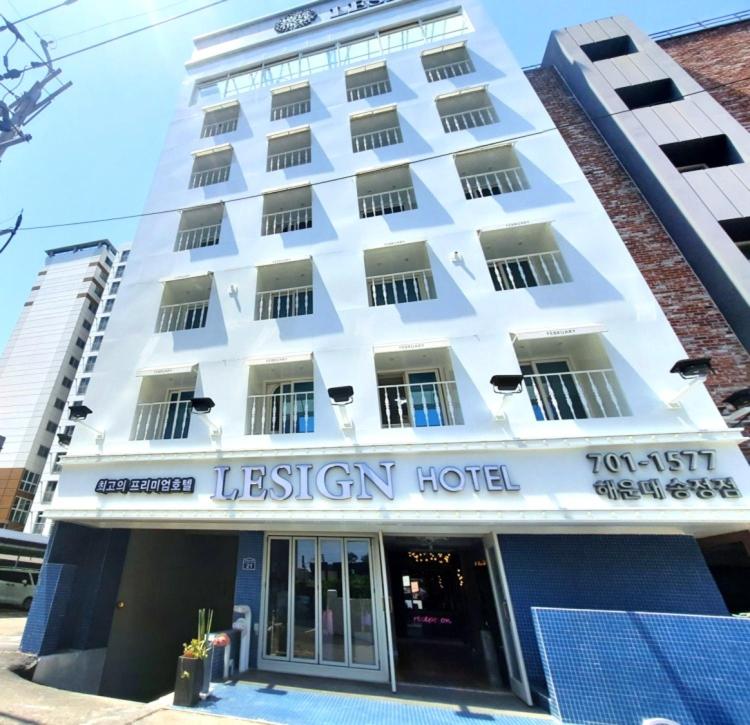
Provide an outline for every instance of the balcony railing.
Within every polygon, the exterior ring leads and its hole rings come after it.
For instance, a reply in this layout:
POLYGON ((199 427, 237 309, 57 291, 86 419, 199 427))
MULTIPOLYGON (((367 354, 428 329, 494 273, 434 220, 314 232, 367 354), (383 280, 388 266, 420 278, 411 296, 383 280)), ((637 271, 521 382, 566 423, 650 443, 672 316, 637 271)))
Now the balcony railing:
POLYGON ((311 314, 313 310, 313 286, 301 286, 297 287, 263 292, 257 295, 256 306, 257 320, 275 319, 311 314))
POLYGON ((541 421, 568 419, 615 417, 627 415, 626 405, 619 392, 613 369, 600 369, 596 370, 524 375, 524 381, 536 418, 541 421))
POLYGON ((191 401, 173 401, 171 402, 145 403, 137 405, 135 418, 133 427, 132 440, 148 440, 183 439, 188 436, 192 404, 191 401))
POLYGON ((477 174, 461 176, 461 181, 466 199, 472 199, 520 191, 530 188, 521 167, 512 168, 477 174))
POLYGON ((310 146, 299 148, 275 154, 269 155, 267 161, 267 171, 272 171, 309 163, 311 160, 311 150, 310 146))
POLYGON ((495 109, 491 106, 487 106, 479 108, 449 114, 441 114, 441 119, 444 130, 447 133, 479 127, 496 123, 498 119, 495 109))
POLYGON ((435 298, 434 285, 430 269, 412 271, 367 277, 367 282, 370 306, 376 306, 417 301, 435 298))
POLYGON ((201 248, 218 244, 220 235, 221 223, 192 228, 178 231, 175 247, 175 251, 183 251, 196 248, 201 248))
POLYGON ((224 182, 228 180, 231 166, 230 164, 201 171, 192 172, 190 183, 190 188, 197 188, 224 182))
POLYGON ((314 432, 314 392, 301 392, 279 393, 263 395, 253 395, 248 397, 248 425, 247 430, 249 435, 304 433, 314 432))
POLYGON ((271 112, 271 120, 278 120, 310 112, 310 100, 306 99, 272 107, 271 112))
POLYGON ((364 84, 347 88, 347 98, 350 102, 391 92, 391 84, 389 79, 383 79, 364 84))
POLYGON ((378 386, 382 427, 389 428, 418 427, 430 427, 461 424, 461 414, 458 402, 457 389, 454 381, 441 381, 439 382, 417 383, 378 386))
POLYGON ((559 251, 548 251, 539 253, 488 260, 487 264, 495 289, 499 291, 557 284, 571 281, 559 251))
POLYGON ((215 136, 231 132, 236 130, 238 123, 238 118, 233 118, 204 124, 201 134, 203 138, 215 136))
POLYGON ((402 143, 404 139, 399 125, 375 131, 353 135, 352 140, 353 152, 358 152, 387 146, 402 143))
POLYGON ((360 196, 358 198, 360 218, 364 218, 401 212, 415 209, 417 208, 416 197, 413 187, 406 187, 406 188, 360 196))
POLYGON ((306 229, 312 227, 312 206, 308 206, 295 209, 267 214, 263 215, 262 222, 262 234, 266 235, 306 229))
POLYGON ((161 306, 156 328, 156 333, 171 332, 205 327, 209 301, 203 301, 169 305, 161 306))
POLYGON ((426 69, 425 71, 428 82, 433 82, 460 76, 474 72, 475 69, 471 60, 466 59, 445 64, 426 69))

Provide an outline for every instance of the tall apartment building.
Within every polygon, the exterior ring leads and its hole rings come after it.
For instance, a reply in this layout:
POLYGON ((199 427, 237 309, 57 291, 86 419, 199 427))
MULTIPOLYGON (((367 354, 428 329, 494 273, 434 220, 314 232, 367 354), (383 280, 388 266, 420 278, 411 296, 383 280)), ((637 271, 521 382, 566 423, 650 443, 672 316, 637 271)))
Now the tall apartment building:
MULTIPOLYGON (((705 362, 687 355, 603 206, 480 1, 393 0, 335 6, 314 3, 198 37, 146 210, 184 210, 144 216, 88 395, 86 424, 71 442, 57 495, 45 515, 56 522, 41 583, 51 593, 32 607, 22 649, 86 665, 88 691, 147 700, 174 683, 175 653, 192 631, 196 608, 212 606, 217 630, 231 626, 235 607, 253 623, 249 665, 257 670, 398 685, 408 683, 514 691, 525 703, 560 691, 549 688, 548 610, 591 610, 614 634, 627 634, 611 610, 663 613, 681 634, 692 631, 688 615, 726 615, 728 610, 694 539, 748 525, 750 488, 738 430, 729 430, 703 385, 705 362)), ((575 647, 580 626, 559 639, 575 647)))
POLYGON ((70 419, 69 407, 85 405, 89 383, 96 369, 96 363, 106 335, 110 319, 127 266, 130 248, 122 247, 118 250, 111 247, 107 256, 110 272, 104 283, 99 305, 91 322, 91 330, 86 330, 85 345, 79 353, 79 362, 72 376, 72 383, 66 391, 65 405, 57 430, 57 435, 53 435, 46 462, 41 470, 36 488, 26 520, 24 530, 28 533, 50 535, 51 522, 45 518, 44 511, 51 504, 58 486, 61 471, 70 441, 76 429, 76 422, 70 419))
POLYGON ((671 55, 670 47, 678 48, 687 43, 683 35, 679 42, 651 38, 626 17, 616 16, 566 28, 552 34, 543 63, 557 69, 613 150, 630 173, 744 345, 750 350, 750 160, 749 104, 742 85, 750 58, 745 41, 750 20, 738 21, 718 31, 698 29, 691 53, 671 55))
POLYGON ((116 251, 106 239, 48 250, 46 259, 0 360, 0 430, 6 439, 0 453, 0 527, 23 530, 69 394, 71 389, 116 251))

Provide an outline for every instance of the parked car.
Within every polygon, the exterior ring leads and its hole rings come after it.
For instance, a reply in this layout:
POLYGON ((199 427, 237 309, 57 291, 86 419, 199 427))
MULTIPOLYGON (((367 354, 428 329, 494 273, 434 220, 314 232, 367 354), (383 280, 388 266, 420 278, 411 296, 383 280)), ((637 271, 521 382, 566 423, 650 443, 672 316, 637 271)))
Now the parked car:
POLYGON ((8 604, 21 607, 28 612, 35 594, 39 571, 19 568, 0 568, 0 604, 8 604))

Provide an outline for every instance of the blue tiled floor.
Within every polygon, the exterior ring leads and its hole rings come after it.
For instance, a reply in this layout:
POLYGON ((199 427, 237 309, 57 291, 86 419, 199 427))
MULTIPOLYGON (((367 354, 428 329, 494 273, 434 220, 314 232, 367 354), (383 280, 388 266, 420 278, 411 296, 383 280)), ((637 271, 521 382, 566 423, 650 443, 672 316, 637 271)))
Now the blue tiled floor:
POLYGON ((213 684, 211 697, 199 704, 198 709, 210 714, 252 719, 287 725, 330 725, 334 724, 379 725, 464 725, 470 722, 499 725, 555 725, 558 721, 550 717, 518 712, 400 700, 388 697, 341 694, 275 685, 271 687, 260 683, 239 682, 232 684, 213 684))

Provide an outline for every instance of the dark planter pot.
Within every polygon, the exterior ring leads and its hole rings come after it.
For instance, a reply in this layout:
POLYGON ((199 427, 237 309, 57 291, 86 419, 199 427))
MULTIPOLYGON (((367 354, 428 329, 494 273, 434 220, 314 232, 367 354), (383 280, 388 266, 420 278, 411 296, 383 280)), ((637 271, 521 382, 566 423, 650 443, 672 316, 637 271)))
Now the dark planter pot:
POLYGON ((204 669, 204 660, 196 658, 182 657, 178 657, 178 663, 175 684, 173 704, 177 706, 192 707, 198 703, 199 699, 199 694, 203 683, 204 669))

